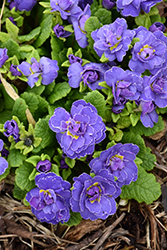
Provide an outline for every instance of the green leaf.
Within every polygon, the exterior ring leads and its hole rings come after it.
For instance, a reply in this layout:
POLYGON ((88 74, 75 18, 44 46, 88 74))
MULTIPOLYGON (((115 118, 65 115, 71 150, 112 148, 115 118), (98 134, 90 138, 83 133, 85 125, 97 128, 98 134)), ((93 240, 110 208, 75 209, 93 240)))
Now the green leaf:
POLYGON ((67 180, 69 176, 70 176, 72 172, 70 168, 66 169, 64 169, 62 170, 62 174, 63 180, 67 180))
POLYGON ((38 100, 37 96, 35 94, 31 93, 24 92, 20 97, 23 98, 28 106, 29 109, 32 114, 36 113, 35 112, 38 108, 39 101, 38 100))
POLYGON ((85 25, 85 30, 87 33, 86 35, 88 39, 89 47, 92 48, 93 48, 94 41, 91 36, 92 31, 93 31, 100 28, 101 26, 99 21, 97 17, 93 16, 92 16, 86 20, 85 25))
POLYGON ((141 152, 138 153, 138 157, 142 160, 141 167, 142 167, 146 170, 149 171, 153 169, 155 165, 156 160, 156 156, 155 155, 151 153, 151 149, 147 147, 146 146, 145 153, 141 153, 141 152))
POLYGON ((69 226, 75 226, 79 224, 81 222, 82 218, 80 214, 81 213, 77 213, 72 211, 70 213, 70 218, 68 222, 62 224, 69 226))
POLYGON ((26 157, 20 153, 20 150, 14 149, 10 149, 8 157, 8 159, 7 159, 10 166, 13 167, 18 167, 23 164, 23 160, 24 161, 26 157))
POLYGON ((164 122, 161 116, 159 116, 158 122, 154 124, 155 125, 151 128, 147 128, 139 121, 135 127, 130 127, 130 132, 135 133, 137 132, 138 134, 148 136, 152 135, 158 132, 159 132, 164 129, 164 122))
POLYGON ((41 159, 41 157, 37 155, 34 155, 26 159, 26 162, 31 163, 35 168, 37 164, 41 159))
POLYGON ((71 168, 73 168, 75 165, 75 159, 71 159, 67 157, 65 157, 65 161, 67 165, 71 168))
POLYGON ((94 0, 90 7, 91 13, 92 17, 97 10, 98 10, 99 4, 97 0, 94 0))
POLYGON ((49 37, 51 33, 52 29, 52 21, 53 15, 49 14, 51 15, 46 15, 46 18, 42 21, 40 25, 41 29, 40 33, 37 39, 34 44, 35 47, 37 48, 41 46, 49 37))
POLYGON ((6 178, 7 176, 10 172, 10 166, 8 166, 8 167, 2 175, 0 175, 0 181, 6 178))
POLYGON ((17 116, 21 122, 22 121, 25 125, 27 123, 26 110, 28 107, 24 99, 20 98, 18 99, 16 99, 13 107, 13 115, 17 116))
POLYGON ((6 29, 11 38, 12 39, 17 42, 18 36, 19 28, 8 19, 10 18, 6 18, 6 29))
POLYGON ((16 183, 15 183, 13 191, 13 195, 16 199, 20 200, 24 198, 27 192, 28 191, 24 191, 18 187, 16 183))
POLYGON ((69 83, 65 82, 60 83, 56 84, 53 90, 51 95, 48 98, 49 103, 53 104, 56 101, 61 99, 66 96, 67 96, 67 95, 71 90, 71 86, 70 88, 69 83))
POLYGON ((16 183, 18 186, 19 187, 23 190, 29 191, 35 187, 35 183, 34 181, 30 181, 29 178, 30 175, 34 168, 34 166, 28 163, 24 162, 24 164, 17 169, 15 173, 16 173, 15 179, 16 183))
POLYGON ((49 8, 50 7, 50 3, 48 2, 39 2, 39 4, 45 8, 49 8))
POLYGON ((140 119, 140 113, 132 113, 134 114, 130 114, 130 120, 133 127, 136 126, 137 123, 140 119))
POLYGON ((13 40, 11 38, 9 39, 4 43, 3 42, 3 47, 6 48, 7 48, 8 52, 8 56, 11 57, 15 55, 15 57, 16 55, 19 60, 20 58, 20 49, 18 43, 13 40))
POLYGON ((3 44, 4 43, 7 42, 10 37, 9 34, 8 34, 4 32, 0 32, 0 42, 1 40, 3 44))
POLYGON ((20 36, 18 37, 19 41, 24 42, 32 40, 33 39, 34 41, 39 34, 40 34, 41 28, 42 27, 38 27, 36 28, 29 33, 30 34, 20 36))
POLYGON ((98 113, 101 117, 105 118, 106 106, 106 102, 103 95, 99 92, 96 89, 95 91, 89 92, 84 98, 84 99, 87 103, 89 102, 97 109, 98 113))
POLYGON ((110 24, 112 22, 111 18, 111 14, 112 12, 104 8, 100 8, 94 13, 94 17, 95 15, 103 25, 108 24, 110 24))
POLYGON ((38 119, 40 120, 36 123, 35 130, 35 136, 41 138, 42 138, 42 140, 40 145, 43 149, 44 148, 51 145, 51 144, 55 142, 56 138, 55 140, 55 134, 50 128, 48 124, 49 118, 47 117, 43 119, 38 119))
POLYGON ((59 172, 59 166, 55 164, 52 164, 51 172, 53 172, 59 176, 60 175, 59 172))
POLYGON ((29 176, 29 180, 31 181, 35 180, 35 178, 38 172, 37 171, 35 167, 29 176))
POLYGON ((51 46, 52 50, 51 55, 53 60, 57 60, 58 62, 59 67, 64 61, 61 60, 59 56, 59 53, 63 50, 64 46, 64 45, 63 41, 62 41, 55 36, 51 36, 51 46))
POLYGON ((137 181, 133 182, 129 185, 125 186, 122 187, 122 192, 120 196, 123 199, 134 199, 138 201, 139 203, 144 202, 145 202, 148 204, 149 204, 158 199, 161 194, 161 188, 159 183, 157 183, 154 175, 146 172, 143 168, 139 166, 138 169, 138 177, 137 181))
POLYGON ((117 126, 119 129, 123 129, 129 127, 131 124, 130 117, 128 116, 121 116, 119 120, 117 122, 117 126))

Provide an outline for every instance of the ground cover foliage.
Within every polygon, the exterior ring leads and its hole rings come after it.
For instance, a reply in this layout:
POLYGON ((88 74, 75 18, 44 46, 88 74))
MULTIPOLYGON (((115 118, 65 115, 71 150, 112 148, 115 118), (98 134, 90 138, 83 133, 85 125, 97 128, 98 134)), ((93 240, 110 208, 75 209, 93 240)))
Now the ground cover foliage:
POLYGON ((134 1, 130 2, 102 0, 86 1, 59 0, 41 1, 4 1, 1 6, 0 23, 0 144, 1 217, 0 225, 2 248, 7 249, 92 249, 154 249, 167 248, 166 235, 166 185, 166 122, 165 118, 167 107, 167 40, 165 12, 165 3, 160 1, 134 1))

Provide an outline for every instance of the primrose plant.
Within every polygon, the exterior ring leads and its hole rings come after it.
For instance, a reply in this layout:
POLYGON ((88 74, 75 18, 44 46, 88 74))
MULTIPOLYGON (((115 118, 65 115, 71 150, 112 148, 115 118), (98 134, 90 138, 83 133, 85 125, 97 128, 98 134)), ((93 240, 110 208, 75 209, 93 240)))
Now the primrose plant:
POLYGON ((160 16, 156 6, 161 0, 151 1, 93 0, 54 0, 46 1, 7 0, 2 11, 0 38, 0 155, 0 181, 6 178, 11 173, 15 175, 15 182, 13 192, 14 198, 21 200, 28 206, 39 221, 53 224, 64 223, 70 226, 79 224, 82 218, 91 220, 106 219, 116 213, 120 199, 133 200, 149 204, 158 199, 161 193, 160 185, 156 180, 153 173, 147 172, 154 168, 156 158, 146 146, 142 136, 150 136, 160 131, 165 127, 162 117, 167 111, 167 36, 164 18, 160 16))

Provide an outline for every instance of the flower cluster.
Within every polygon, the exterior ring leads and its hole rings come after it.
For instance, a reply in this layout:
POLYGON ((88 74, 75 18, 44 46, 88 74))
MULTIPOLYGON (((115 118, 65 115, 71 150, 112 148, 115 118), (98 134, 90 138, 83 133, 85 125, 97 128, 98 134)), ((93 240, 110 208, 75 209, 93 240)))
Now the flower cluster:
POLYGON ((5 122, 4 127, 5 131, 4 134, 6 137, 13 136, 13 137, 16 142, 19 141, 19 137, 20 137, 19 133, 19 129, 18 125, 16 121, 12 119, 10 122, 9 120, 5 122))
MULTIPOLYGON (((7 162, 5 158, 4 160, 4 158, 0 156, 0 175, 4 174, 4 173, 8 167, 8 162, 7 162)), ((0 141, 0 151, 2 156, 3 146, 4 144, 1 138, 0 141)))
POLYGON ((56 137, 63 150, 64 153, 71 159, 83 157, 88 154, 92 154, 94 152, 95 144, 100 143, 105 137, 105 129, 106 131, 105 125, 102 121, 102 118, 98 115, 95 107, 89 103, 87 103, 83 100, 79 100, 74 102, 71 108, 71 115, 66 110, 62 108, 58 108, 54 111, 54 115, 50 118, 49 123, 50 128, 56 133, 56 137))

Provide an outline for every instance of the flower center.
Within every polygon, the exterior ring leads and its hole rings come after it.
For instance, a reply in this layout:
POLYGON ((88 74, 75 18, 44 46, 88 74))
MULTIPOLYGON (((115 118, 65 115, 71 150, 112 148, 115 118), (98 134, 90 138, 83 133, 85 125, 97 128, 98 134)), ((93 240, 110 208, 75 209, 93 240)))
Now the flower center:
POLYGON ((157 80, 151 84, 151 87, 152 91, 153 91, 158 94, 160 93, 164 93, 164 86, 166 82, 167 84, 167 79, 161 78, 157 80))
POLYGON ((111 171, 121 170, 124 166, 124 164, 123 160, 124 156, 117 154, 113 156, 110 158, 110 163, 109 168, 110 166, 111 171))
POLYGON ((67 135, 70 135, 72 138, 76 139, 80 138, 78 137, 82 135, 85 133, 86 128, 86 124, 82 123, 81 123, 78 121, 76 121, 70 118, 67 122, 66 120, 67 128, 67 135))
POLYGON ((155 54, 155 49, 154 49, 150 46, 147 44, 143 46, 140 50, 140 52, 138 52, 138 56, 139 55, 141 59, 146 60, 148 60, 152 58, 155 54))
POLYGON ((47 190, 40 189, 42 190, 38 191, 40 192, 41 202, 43 202, 48 205, 53 203, 54 201, 53 197, 52 196, 51 191, 47 190))
POLYGON ((100 202, 100 198, 101 196, 102 190, 99 185, 97 181, 96 183, 95 183, 89 187, 88 186, 86 194, 92 204, 93 203, 96 201, 100 202))
POLYGON ((92 69, 87 69, 82 72, 82 77, 84 84, 85 84, 89 85, 87 84, 95 82, 99 79, 99 75, 97 71, 92 69))

